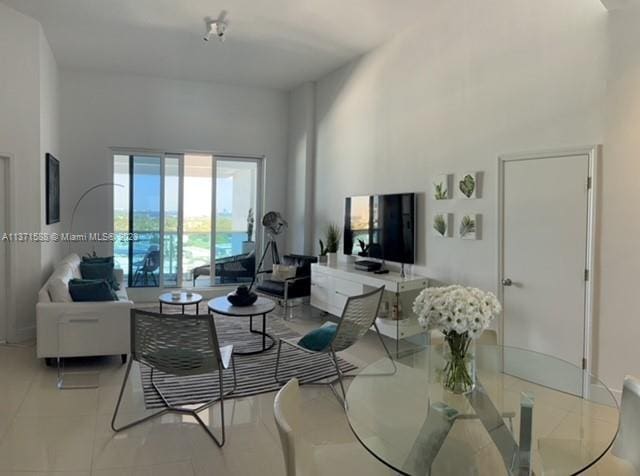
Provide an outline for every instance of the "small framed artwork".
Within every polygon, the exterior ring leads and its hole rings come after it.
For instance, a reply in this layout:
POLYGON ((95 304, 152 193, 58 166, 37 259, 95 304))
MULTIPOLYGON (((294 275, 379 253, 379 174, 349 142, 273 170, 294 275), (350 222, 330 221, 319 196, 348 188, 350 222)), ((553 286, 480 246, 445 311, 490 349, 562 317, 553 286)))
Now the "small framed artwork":
POLYGON ((443 174, 435 177, 433 184, 433 198, 436 200, 444 200, 451 199, 451 185, 453 176, 450 174, 443 174))
POLYGON ((468 172, 463 174, 460 178, 457 183, 457 188, 459 193, 462 198, 471 199, 479 198, 479 180, 480 172, 468 172))
POLYGON ((476 240, 480 239, 480 231, 481 215, 468 213, 462 215, 458 229, 460 239, 471 240, 476 240))
POLYGON ((60 162, 52 154, 46 153, 46 224, 52 224, 60 222, 60 162))
POLYGON ((432 229, 435 236, 444 237, 451 237, 451 230, 453 222, 453 214, 449 213, 441 213, 435 215, 433 219, 432 229))

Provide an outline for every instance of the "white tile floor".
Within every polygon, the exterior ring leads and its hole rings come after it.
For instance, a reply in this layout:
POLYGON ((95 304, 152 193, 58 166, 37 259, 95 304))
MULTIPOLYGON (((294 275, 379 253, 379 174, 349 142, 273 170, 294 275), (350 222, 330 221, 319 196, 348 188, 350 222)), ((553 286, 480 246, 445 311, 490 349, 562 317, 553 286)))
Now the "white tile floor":
MULTIPOLYGON (((56 389, 56 372, 36 359, 34 347, 0 346, 0 476, 137 476, 284 475, 284 468, 279 440, 272 413, 274 393, 226 401, 227 429, 227 444, 220 450, 190 417, 167 415, 115 435, 110 428, 110 420, 125 370, 118 358, 92 360, 87 366, 99 371, 99 389, 61 391, 56 389)), ((305 437, 318 447, 319 475, 388 475, 393 474, 362 448, 349 429, 344 412, 328 388, 302 386, 305 437)), ((361 366, 382 356, 381 348, 374 335, 369 335, 341 356, 361 366)), ((294 320, 288 324, 300 333, 318 325, 322 317, 317 314, 307 318, 308 308, 296 308, 294 320)), ((126 396, 122 418, 141 416, 145 411, 140 391, 130 390, 126 396)), ((626 467, 611 457, 607 457, 588 472, 592 475, 624 474, 626 467)), ((215 433, 221 430, 215 407, 209 424, 215 433)), ((496 458, 495 454, 487 452, 481 457, 496 458)))

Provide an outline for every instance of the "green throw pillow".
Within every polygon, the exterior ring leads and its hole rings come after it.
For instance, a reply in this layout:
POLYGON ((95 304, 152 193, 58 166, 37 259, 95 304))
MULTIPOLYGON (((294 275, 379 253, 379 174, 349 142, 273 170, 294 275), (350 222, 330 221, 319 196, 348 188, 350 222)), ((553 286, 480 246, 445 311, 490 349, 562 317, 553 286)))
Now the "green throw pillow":
POLYGON ((320 327, 309 332, 298 341, 298 345, 309 350, 317 351, 321 351, 328 347, 334 339, 337 328, 337 324, 327 322, 320 327))
POLYGON ((86 261, 80 262, 80 271, 83 279, 91 280, 102 279, 107 281, 114 291, 119 289, 119 285, 114 275, 114 265, 113 261, 110 262, 106 261, 102 262, 86 261))
POLYGON ((73 279, 69 281, 69 292, 74 302, 90 302, 113 301, 119 300, 111 286, 103 279, 73 279))

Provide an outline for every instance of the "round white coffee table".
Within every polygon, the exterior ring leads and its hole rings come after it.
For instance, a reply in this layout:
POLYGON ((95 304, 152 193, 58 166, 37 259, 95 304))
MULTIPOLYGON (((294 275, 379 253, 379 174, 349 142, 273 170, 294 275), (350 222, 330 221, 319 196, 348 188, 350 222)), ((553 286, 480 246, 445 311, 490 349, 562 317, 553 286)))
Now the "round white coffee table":
POLYGON ((233 353, 240 355, 251 355, 264 352, 272 348, 277 340, 274 337, 266 332, 266 320, 267 314, 273 311, 276 307, 276 303, 269 299, 262 297, 258 297, 257 301, 251 306, 233 306, 225 296, 208 300, 208 306, 209 312, 226 316, 237 317, 249 317, 249 331, 254 334, 262 335, 262 348, 255 351, 243 351, 237 350, 235 346, 233 353), (262 315, 262 330, 253 330, 253 317, 262 315), (267 337, 271 341, 267 346, 267 337))
POLYGON ((160 314, 163 310, 163 304, 181 306, 182 314, 185 314, 185 306, 191 305, 195 305, 196 311, 196 315, 199 314, 198 305, 204 299, 201 295, 196 293, 192 293, 189 295, 185 292, 181 292, 179 299, 174 299, 171 292, 167 292, 159 296, 160 314))

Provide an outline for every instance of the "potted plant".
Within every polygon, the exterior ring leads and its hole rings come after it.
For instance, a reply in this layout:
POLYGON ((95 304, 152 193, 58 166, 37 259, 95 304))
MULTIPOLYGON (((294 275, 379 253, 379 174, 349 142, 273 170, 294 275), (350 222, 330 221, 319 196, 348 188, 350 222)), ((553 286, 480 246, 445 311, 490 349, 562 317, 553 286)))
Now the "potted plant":
POLYGON ((427 288, 420 293, 414 302, 413 309, 421 326, 428 330, 437 329, 445 335, 445 346, 443 350, 444 366, 442 370, 443 386, 448 390, 457 394, 463 394, 472 391, 475 386, 475 359, 472 344, 474 339, 480 336, 484 330, 488 328, 491 322, 501 311, 501 306, 494 294, 475 288, 454 285, 452 286, 427 288))
POLYGON ((334 224, 330 224, 327 229, 326 234, 326 246, 327 262, 329 266, 335 266, 337 263, 337 255, 339 247, 341 236, 341 231, 339 227, 334 224))
POLYGON ((318 263, 322 264, 326 264, 327 262, 327 248, 326 248, 322 239, 319 239, 320 252, 318 256, 318 263))

